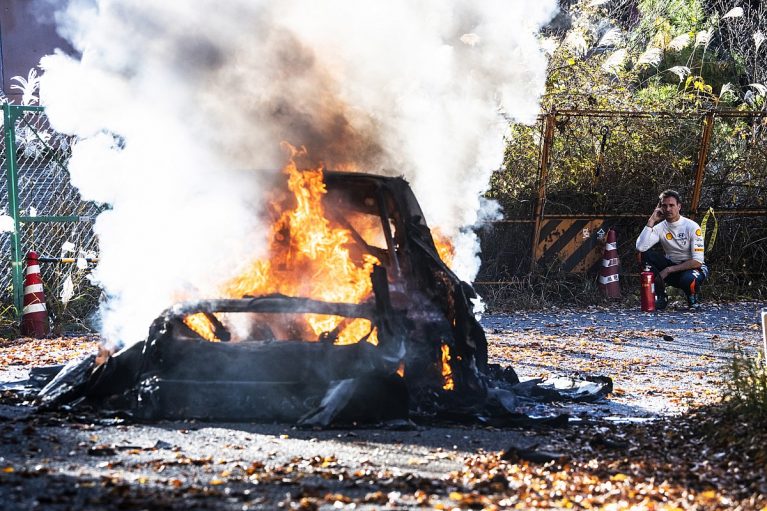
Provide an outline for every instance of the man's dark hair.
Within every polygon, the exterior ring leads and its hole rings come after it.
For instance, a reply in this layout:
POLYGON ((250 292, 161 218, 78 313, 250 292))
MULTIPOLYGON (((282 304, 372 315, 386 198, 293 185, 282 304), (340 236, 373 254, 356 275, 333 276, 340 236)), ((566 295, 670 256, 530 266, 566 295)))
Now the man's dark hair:
POLYGON ((681 204, 681 199, 680 195, 677 191, 669 189, 668 189, 664 191, 659 195, 659 200, 661 201, 667 198, 671 197, 675 198, 678 204, 681 204))

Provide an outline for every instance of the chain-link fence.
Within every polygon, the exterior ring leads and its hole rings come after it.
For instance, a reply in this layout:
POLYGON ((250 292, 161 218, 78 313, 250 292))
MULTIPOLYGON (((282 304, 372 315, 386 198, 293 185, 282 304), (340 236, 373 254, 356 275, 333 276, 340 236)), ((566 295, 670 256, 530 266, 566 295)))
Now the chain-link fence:
MULTIPOLYGON (((96 257, 97 241, 92 228, 95 217, 102 209, 99 205, 81 200, 80 195, 70 182, 70 177, 66 167, 70 154, 71 138, 52 131, 42 108, 5 104, 4 109, 3 139, 0 147, 1 179, 4 186, 0 190, 0 209, 12 231, 0 232, 0 249, 3 255, 0 265, 0 302, 14 304, 20 310, 22 295, 24 257, 28 251, 35 250, 42 256, 80 259, 96 257)), ((41 272, 52 314, 61 313, 68 306, 72 317, 82 316, 82 307, 91 307, 98 293, 87 283, 87 269, 81 264, 60 265, 55 263, 41 263, 41 272), (78 307, 78 298, 89 303, 78 307)))
POLYGON ((634 241, 657 202, 658 193, 667 188, 677 189, 683 196, 683 214, 701 222, 711 207, 707 224, 707 261, 720 278, 744 286, 764 281, 767 262, 767 112, 703 112, 699 113, 568 111, 543 114, 535 126, 512 125, 503 168, 493 176, 490 195, 501 203, 506 217, 482 233, 483 262, 477 282, 502 285, 532 271, 549 272, 554 266, 567 271, 596 269, 600 261, 584 260, 600 249, 589 237, 593 231, 614 228, 617 232, 624 273, 638 273, 634 255, 634 241))
MULTIPOLYGON (((685 197, 683 213, 701 222, 707 211, 714 209, 708 221, 706 258, 720 282, 730 282, 741 289, 764 284, 767 262, 767 113, 709 112, 687 114, 631 112, 570 111, 544 114, 535 126, 512 125, 503 169, 493 175, 490 195, 501 203, 506 218, 481 232, 482 264, 477 283, 502 284, 537 272, 594 270, 592 255, 599 251, 592 235, 613 227, 618 233, 618 247, 625 275, 639 272, 633 257, 634 241, 663 188, 675 188, 685 197)), ((21 305, 24 256, 29 249, 46 256, 93 257, 98 249, 91 222, 103 207, 82 200, 70 181, 66 166, 70 153, 70 139, 52 131, 41 107, 4 105, 4 134, 0 146, 0 213, 13 220, 11 231, 0 232, 0 303, 21 305)), ((67 306, 71 317, 84 317, 76 303, 56 299, 67 286, 75 285, 75 297, 84 297, 85 308, 92 307, 99 290, 87 285, 87 269, 44 262, 41 270, 54 314, 67 306)))

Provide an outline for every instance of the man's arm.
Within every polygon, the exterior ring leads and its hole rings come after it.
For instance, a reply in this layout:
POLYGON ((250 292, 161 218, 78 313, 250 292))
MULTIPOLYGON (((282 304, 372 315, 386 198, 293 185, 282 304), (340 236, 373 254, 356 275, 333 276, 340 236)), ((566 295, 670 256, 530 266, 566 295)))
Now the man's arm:
POLYGON ((639 252, 645 252, 660 240, 660 236, 653 228, 655 224, 664 218, 663 212, 660 207, 656 207, 639 236, 635 244, 636 248, 639 252))
POLYGON ((655 230, 650 227, 645 226, 637 239, 635 244, 636 248, 639 252, 644 252, 648 250, 660 240, 660 236, 655 230))
POLYGON ((695 259, 691 259, 675 265, 673 265, 668 267, 660 271, 661 278, 665 279, 668 275, 672 273, 679 272, 691 269, 697 269, 701 267, 702 263, 695 259))

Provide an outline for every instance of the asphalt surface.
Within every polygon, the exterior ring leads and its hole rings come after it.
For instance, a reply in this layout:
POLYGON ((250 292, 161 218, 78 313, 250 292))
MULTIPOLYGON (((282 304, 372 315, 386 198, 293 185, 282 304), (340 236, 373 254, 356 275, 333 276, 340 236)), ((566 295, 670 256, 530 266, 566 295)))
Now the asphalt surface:
MULTIPOLYGON (((280 424, 215 424, 190 421, 142 424, 74 415, 32 415, 29 405, 5 398, 0 405, 0 500, 2 509, 273 509, 316 509, 301 499, 325 494, 319 509, 417 508, 422 505, 411 496, 416 489, 438 488, 426 507, 442 505, 454 487, 445 487, 445 476, 479 453, 504 450, 510 445, 540 444, 560 434, 547 431, 464 426, 444 427, 422 426, 409 430, 376 428, 345 430, 303 430, 280 424)), ((604 374, 612 377, 617 391, 606 400, 596 404, 552 405, 572 414, 572 422, 588 422, 610 426, 628 421, 646 421, 664 415, 677 414, 719 398, 723 372, 735 346, 752 354, 762 344, 756 315, 762 303, 731 304, 707 304, 702 312, 692 313, 680 308, 654 314, 614 307, 486 315, 481 321, 487 332, 492 361, 513 366, 521 378, 550 378, 577 373, 604 374)), ((0 365, 0 383, 23 379, 28 366, 0 365)))
POLYGON ((743 303, 707 304, 700 312, 691 312, 679 302, 673 302, 665 312, 646 313, 633 309, 598 307, 489 315, 482 319, 488 338, 491 356, 502 364, 511 364, 522 378, 547 377, 571 373, 601 373, 613 378, 617 392, 601 407, 617 417, 647 417, 681 413, 691 406, 707 403, 718 398, 722 383, 722 370, 737 349, 751 354, 762 346, 759 310, 767 304, 743 303))

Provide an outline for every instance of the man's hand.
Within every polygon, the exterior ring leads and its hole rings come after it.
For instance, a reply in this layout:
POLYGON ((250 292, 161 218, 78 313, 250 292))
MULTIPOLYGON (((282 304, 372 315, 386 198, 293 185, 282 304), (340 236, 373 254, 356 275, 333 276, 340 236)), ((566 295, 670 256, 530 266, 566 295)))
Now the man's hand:
POLYGON ((651 228, 658 222, 665 218, 665 215, 660 207, 656 207, 647 222, 647 227, 651 228))
POLYGON ((669 274, 677 272, 684 271, 690 269, 697 269, 701 267, 701 263, 691 258, 690 260, 674 265, 665 268, 659 272, 660 277, 665 280, 669 274))

